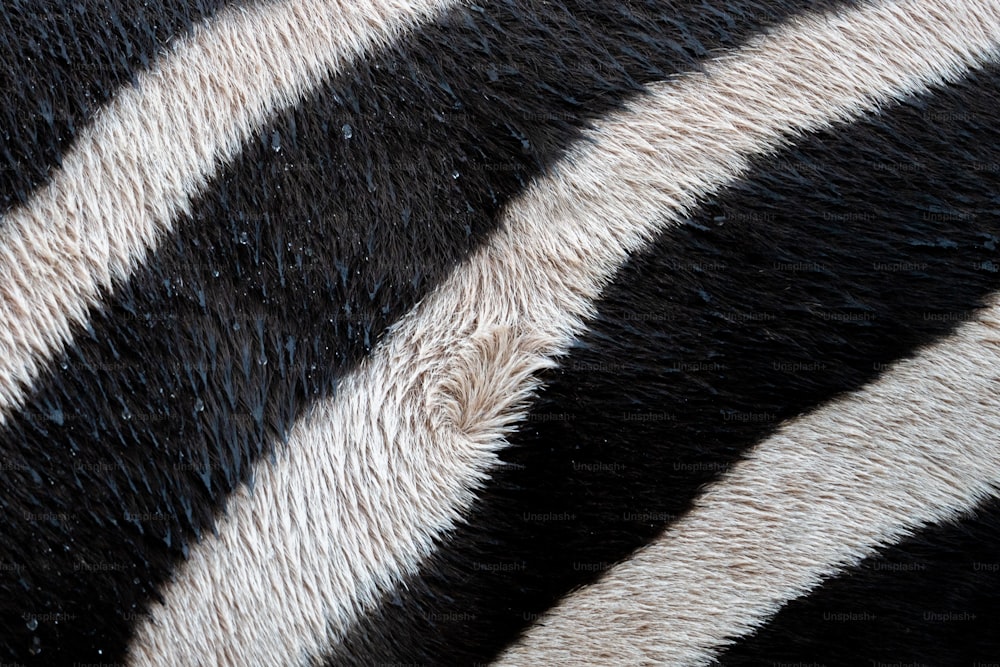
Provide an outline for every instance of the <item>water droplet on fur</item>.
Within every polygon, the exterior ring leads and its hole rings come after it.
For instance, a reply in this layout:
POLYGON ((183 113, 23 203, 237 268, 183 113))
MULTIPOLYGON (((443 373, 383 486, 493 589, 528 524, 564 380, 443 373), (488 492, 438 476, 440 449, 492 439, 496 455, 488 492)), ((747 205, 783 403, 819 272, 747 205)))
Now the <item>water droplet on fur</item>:
POLYGON ((239 236, 239 243, 242 245, 247 245, 249 240, 247 232, 242 232, 239 236))
POLYGON ((461 173, 456 170, 452 172, 452 178, 456 180, 460 177, 461 173))
POLYGON ((38 622, 36 618, 30 618, 26 624, 27 628, 32 631, 36 630, 38 626, 38 622))
POLYGON ((235 322, 232 326, 233 330, 235 331, 239 331, 240 329, 241 328, 239 323, 237 322, 235 322))
POLYGON ((213 276, 213 277, 217 278, 220 276, 220 272, 217 270, 213 270, 212 274, 213 276))
POLYGON ((205 405, 202 399, 198 398, 194 404, 194 408, 195 412, 201 412, 205 410, 205 405))
POLYGON ((342 132, 345 139, 351 139, 353 135, 353 128, 348 124, 344 124, 342 128, 342 132))

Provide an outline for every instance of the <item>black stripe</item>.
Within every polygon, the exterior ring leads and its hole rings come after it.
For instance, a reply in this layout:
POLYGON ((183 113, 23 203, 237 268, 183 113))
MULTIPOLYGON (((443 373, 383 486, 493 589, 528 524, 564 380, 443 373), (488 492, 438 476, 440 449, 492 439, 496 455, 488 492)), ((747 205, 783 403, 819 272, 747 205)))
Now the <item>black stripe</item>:
POLYGON ((790 602, 768 624, 751 637, 733 646, 719 658, 719 665, 802 665, 937 666, 987 667, 1000 661, 1000 542, 1000 501, 993 499, 963 520, 929 527, 830 580, 805 597, 790 602))
POLYGON ((545 389, 502 458, 508 465, 497 473, 467 517, 418 575, 407 580, 329 656, 329 664, 417 663, 455 665, 488 661, 525 626, 572 588, 592 581, 687 510, 697 490, 783 421, 873 379, 887 363, 952 330, 998 284, 996 243, 1000 240, 1000 134, 995 103, 1000 76, 995 70, 972 74, 968 81, 897 106, 879 117, 796 140, 796 146, 758 164, 751 177, 710 200, 687 225, 667 231, 651 249, 631 259, 602 297, 597 317, 557 370, 544 375, 545 389))
POLYGON ((133 82, 139 72, 148 67, 167 44, 226 5, 238 4, 233 0, 150 0, 140 3, 118 0, 86 1, 78 0, 5 0, 0 7, 0 137, 0 214, 26 200, 37 187, 46 182, 52 169, 57 168, 80 128, 89 122, 95 111, 112 97, 119 88, 133 82))
POLYGON ((499 209, 576 138, 583 123, 616 107, 644 83, 691 65, 711 47, 732 46, 754 29, 798 8, 827 3, 735 4, 725 12, 707 12, 700 1, 663 6, 649 4, 507 2, 490 9, 462 8, 375 59, 343 74, 305 104, 268 127, 233 165, 133 279, 106 295, 88 330, 78 330, 73 347, 47 371, 22 411, 0 433, 5 495, 1 561, 11 565, 0 573, 0 656, 25 662, 115 661, 132 625, 193 537, 208 527, 226 495, 250 474, 252 464, 312 401, 330 394, 338 377, 358 363, 388 324, 414 304, 495 225, 499 209), (24 618, 50 618, 30 628, 24 618), (44 652, 31 654, 36 639, 44 652))

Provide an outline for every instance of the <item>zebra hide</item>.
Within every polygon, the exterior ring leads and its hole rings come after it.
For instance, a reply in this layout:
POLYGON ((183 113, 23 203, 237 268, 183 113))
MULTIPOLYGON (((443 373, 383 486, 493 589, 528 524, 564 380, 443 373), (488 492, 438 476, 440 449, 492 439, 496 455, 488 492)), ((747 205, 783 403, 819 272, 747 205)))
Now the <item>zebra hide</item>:
POLYGON ((693 665, 910 667, 1000 665, 1000 0, 188 0, 0 0, 0 665, 130 666, 693 665))

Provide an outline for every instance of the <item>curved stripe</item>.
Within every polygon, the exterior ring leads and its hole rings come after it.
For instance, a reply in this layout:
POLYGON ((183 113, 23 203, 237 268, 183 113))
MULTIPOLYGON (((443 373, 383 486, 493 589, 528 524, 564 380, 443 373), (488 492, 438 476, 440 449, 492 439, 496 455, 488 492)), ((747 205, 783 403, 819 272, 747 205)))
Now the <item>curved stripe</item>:
POLYGON ((683 515, 703 488, 786 421, 873 380, 892 362, 948 335, 1000 285, 1000 205, 997 172, 983 167, 1000 163, 1000 126, 996 122, 1000 67, 989 66, 952 84, 896 104, 858 122, 799 138, 794 146, 758 160, 748 175, 700 205, 696 216, 665 232, 647 249, 629 258, 595 305, 598 312, 555 369, 540 374, 542 389, 501 455, 502 462, 458 527, 420 568, 383 596, 378 609, 362 618, 324 659, 331 666, 407 663, 457 665, 487 663, 562 596, 594 581, 683 515))
POLYGON ((888 665, 965 665, 987 667, 1000 656, 1000 518, 1000 500, 992 499, 961 520, 929 526, 898 544, 883 550, 785 606, 766 626, 719 656, 718 664, 730 667, 770 664, 888 665))
POLYGON ((592 132, 589 141, 509 208, 505 227, 392 331, 367 364, 342 382, 336 399, 322 403, 293 429, 287 454, 257 468, 254 491, 238 491, 218 534, 200 543, 135 638, 133 664, 192 664, 210 655, 223 662, 259 661, 281 665, 316 656, 383 592, 430 554, 438 537, 456 524, 491 469, 504 436, 522 416, 536 383, 533 375, 573 342, 603 285, 623 261, 661 228, 686 214, 699 198, 746 171, 749 156, 776 149, 791 133, 818 129, 944 80, 953 80, 985 59, 1000 41, 1000 2, 968 1, 957 3, 915 1, 874 5, 840 14, 804 17, 693 75, 660 87, 592 132))
POLYGON ((12 509, 0 525, 0 604, 0 653, 24 663, 48 665, 120 660, 127 637, 158 588, 201 533, 210 531, 231 490, 249 481, 253 462, 282 446, 292 424, 312 402, 328 398, 338 377, 355 368, 389 325, 427 293, 496 226, 502 208, 578 139, 581 126, 635 94, 639 85, 682 69, 711 49, 733 46, 813 0, 769 3, 767 15, 754 0, 729 3, 726 14, 705 14, 701 0, 674 2, 668 17, 659 5, 631 6, 626 17, 618 3, 605 0, 518 0, 484 8, 459 6, 337 72, 314 92, 264 125, 233 160, 217 174, 128 280, 103 293, 70 344, 41 372, 23 405, 0 429, 0 503, 12 509), (35 641, 46 649, 32 658, 35 641))
POLYGON ((77 133, 109 99, 151 65, 160 51, 178 37, 188 34, 194 25, 230 5, 243 5, 245 0, 146 0, 140 5, 129 0, 103 0, 99 2, 82 2, 78 0, 5 0, 0 7, 0 100, 0 129, 0 215, 16 204, 24 204, 59 165, 77 133))
POLYGON ((875 553, 878 548, 901 540, 924 525, 957 519, 997 493, 1000 477, 1000 323, 1000 298, 956 331, 953 336, 896 365, 880 379, 864 389, 783 426, 695 501, 693 510, 656 541, 607 573, 599 583, 573 594, 539 620, 497 663, 501 665, 530 665, 564 661, 573 664, 708 664, 724 646, 762 625, 788 601, 812 591, 823 580, 875 553))
POLYGON ((24 395, 47 361, 70 341, 72 324, 84 324, 89 307, 96 307, 99 292, 124 279, 171 228, 176 216, 190 212, 190 200, 203 190, 220 165, 231 160, 262 123, 277 110, 295 104, 333 70, 368 49, 382 44, 446 6, 445 0, 361 2, 282 0, 249 9, 225 11, 176 44, 159 66, 140 77, 136 87, 123 90, 82 133, 57 174, 29 203, 0 219, 0 393, 0 425, 24 399, 24 395))
POLYGON ((704 14, 701 0, 676 1, 668 18, 660 5, 634 7, 623 17, 620 4, 603 0, 517 0, 484 8, 458 6, 339 71, 300 103, 276 115, 212 180, 133 275, 103 295, 67 348, 46 366, 23 404, 0 429, 0 503, 10 508, 0 530, 0 595, 0 653, 22 662, 48 665, 120 660, 127 636, 162 583, 201 533, 210 531, 231 490, 249 481, 253 462, 282 446, 292 424, 311 403, 330 397, 337 378, 356 367, 389 325, 427 293, 496 226, 502 208, 578 139, 581 126, 635 94, 638 84, 662 79, 713 49, 732 46, 813 0, 774 3, 762 16, 759 3, 745 0, 727 5, 728 14, 704 14), (46 649, 31 659, 35 641, 46 649), (29 628, 25 616, 41 619, 29 628))

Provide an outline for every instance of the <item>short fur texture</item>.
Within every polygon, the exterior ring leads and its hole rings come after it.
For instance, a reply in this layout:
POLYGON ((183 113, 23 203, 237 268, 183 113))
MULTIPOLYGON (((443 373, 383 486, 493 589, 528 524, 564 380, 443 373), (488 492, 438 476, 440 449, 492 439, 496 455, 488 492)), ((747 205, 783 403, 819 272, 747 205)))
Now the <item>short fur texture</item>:
POLYGON ((501 666, 566 660, 575 664, 605 664, 609 660, 707 665, 727 642, 753 631, 790 600, 809 592, 826 578, 875 554, 879 547, 899 541, 924 525, 957 520, 991 497, 1000 481, 1000 404, 993 386, 1000 357, 1000 305, 994 304, 952 336, 911 359, 898 362, 883 377, 859 391, 782 426, 694 501, 693 509, 655 541, 592 586, 566 598, 498 662, 501 666), (625 649, 620 640, 623 632, 636 641, 625 649))
POLYGON ((787 660, 955 662, 994 654, 996 518, 999 407, 993 393, 998 312, 1000 1, 505 0, 485 6, 455 3, 152 0, 136 13, 117 1, 45 0, 0 5, 0 90, 8 92, 0 132, 0 664, 322 664, 765 664, 787 660), (831 634, 843 607, 870 594, 891 595, 871 625, 831 634), (955 604, 931 609, 944 581, 962 588, 955 604), (903 561, 925 567, 934 580, 875 565, 903 561), (907 643, 906 630, 921 623, 928 641, 907 643), (942 614, 964 632, 939 631, 942 614))
POLYGON ((537 386, 533 376, 567 349, 603 285, 629 253, 683 213, 699 194, 711 191, 746 169, 745 153, 762 153, 781 141, 781 133, 820 126, 864 109, 863 104, 916 92, 906 84, 952 78, 997 46, 1000 39, 1000 5, 994 8, 995 32, 985 15, 961 34, 969 61, 956 60, 952 44, 960 35, 942 35, 938 29, 972 14, 970 5, 923 6, 935 15, 934 31, 909 19, 916 7, 903 5, 845 14, 840 23, 804 19, 698 75, 664 87, 593 130, 593 138, 511 205, 497 233, 389 335, 360 373, 343 382, 336 396, 291 432, 287 456, 261 466, 254 495, 238 491, 220 529, 220 544, 208 536, 168 590, 165 607, 140 629, 137 644, 151 664, 189 662, 216 646, 224 662, 279 661, 283 655, 316 655, 368 606, 378 588, 384 591, 432 551, 434 542, 453 527, 481 481, 487 478, 511 425, 523 417, 525 404, 537 386), (865 65, 873 58, 868 43, 895 50, 899 60, 881 68, 865 65), (795 95, 830 80, 851 81, 823 98, 795 95), (303 546, 277 557, 297 523, 316 527, 299 537, 303 546), (779 113, 739 82, 753 80, 782 103, 779 113), (867 77, 852 81, 837 73, 863 65, 867 77), (916 41, 923 47, 910 65, 906 44, 916 41), (227 562, 240 562, 242 577, 231 577, 227 562), (247 628, 274 628, 274 633, 244 633, 247 628), (394 460, 392 448, 401 447, 407 457, 394 460), (375 563, 366 553, 373 549, 381 555, 375 563), (754 131, 725 130, 750 126, 754 131))
POLYGON ((190 203, 220 166, 228 162, 274 112, 297 103, 333 69, 370 48, 379 46, 443 6, 437 3, 395 5, 391 2, 306 4, 282 0, 245 11, 229 10, 174 44, 170 54, 140 77, 135 87, 124 88, 76 140, 53 179, 25 205, 6 213, 0 235, 0 254, 7 270, 0 295, 0 319, 18 324, 0 331, 0 424, 10 410, 21 405, 25 388, 31 386, 41 369, 72 338, 71 325, 86 322, 88 307, 96 306, 99 292, 128 277, 146 253, 171 229, 174 217, 189 210, 190 203), (298 42, 323 46, 304 50, 286 48, 298 42), (348 26, 364 24, 371 30, 353 31, 348 26))
POLYGON ((993 630, 998 623, 997 597, 1000 592, 1000 563, 996 562, 1000 544, 1000 526, 998 502, 994 497, 963 518, 925 527, 897 544, 884 548, 855 567, 847 569, 804 596, 790 602, 758 633, 719 655, 719 665, 757 665, 764 659, 787 662, 846 664, 863 657, 871 662, 919 663, 936 665, 989 664, 1000 654, 1000 639, 993 630))
POLYGON ((523 423, 500 454, 502 464, 445 545, 356 628, 330 663, 367 662, 482 662, 568 592, 593 582, 686 513, 701 490, 783 422, 874 380, 895 361, 951 333, 1000 283, 994 265, 1000 233, 1000 208, 992 192, 998 177, 980 167, 1000 160, 1000 132, 984 129, 994 112, 1000 73, 991 66, 853 123, 807 135, 776 155, 758 158, 747 176, 705 202, 682 227, 666 229, 648 249, 633 255, 596 302, 597 313, 555 369, 541 373, 542 387, 523 423), (951 118, 948 131, 925 121, 930 118, 951 118), (906 163, 920 169, 883 169, 906 163), (367 642, 384 634, 394 641, 367 642))
POLYGON ((0 214, 27 202, 40 185, 47 183, 66 155, 78 133, 93 121, 95 114, 123 87, 135 81, 137 76, 154 62, 162 50, 226 6, 239 4, 222 0, 199 0, 195 2, 175 2, 171 0, 147 0, 139 7, 125 0, 108 0, 101 2, 67 2, 63 0, 8 0, 0 17, 0 96, 6 101, 0 110, 0 127, 3 131, 0 155, 0 214))

